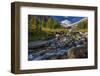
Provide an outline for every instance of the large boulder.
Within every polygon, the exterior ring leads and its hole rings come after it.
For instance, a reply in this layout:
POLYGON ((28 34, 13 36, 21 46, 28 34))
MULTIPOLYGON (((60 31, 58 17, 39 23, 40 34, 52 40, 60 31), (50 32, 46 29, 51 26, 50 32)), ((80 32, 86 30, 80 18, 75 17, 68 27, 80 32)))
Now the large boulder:
POLYGON ((68 58, 87 58, 88 56, 88 50, 87 45, 83 45, 78 47, 73 47, 69 50, 67 54, 68 56, 68 58))

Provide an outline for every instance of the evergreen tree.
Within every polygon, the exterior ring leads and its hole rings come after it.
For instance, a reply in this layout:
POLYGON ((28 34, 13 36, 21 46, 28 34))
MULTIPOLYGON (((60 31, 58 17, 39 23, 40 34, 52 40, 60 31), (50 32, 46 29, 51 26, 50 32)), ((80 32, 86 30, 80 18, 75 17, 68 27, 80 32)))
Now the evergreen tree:
POLYGON ((80 22, 77 27, 77 28, 81 29, 85 29, 88 28, 88 21, 86 20, 81 22, 80 22))
POLYGON ((37 23, 38 29, 38 31, 41 31, 42 27, 42 24, 40 19, 38 19, 38 25, 37 23))
POLYGON ((29 16, 28 20, 29 18, 28 22, 29 20, 28 24, 29 26, 27 27, 31 30, 37 29, 36 28, 36 23, 37 25, 36 20, 37 19, 33 16, 29 16))
POLYGON ((49 18, 46 24, 47 29, 48 28, 52 28, 52 27, 54 23, 53 19, 51 18, 49 18))
POLYGON ((46 26, 46 22, 44 20, 44 16, 41 22, 41 26, 44 27, 46 27, 45 24, 46 26))

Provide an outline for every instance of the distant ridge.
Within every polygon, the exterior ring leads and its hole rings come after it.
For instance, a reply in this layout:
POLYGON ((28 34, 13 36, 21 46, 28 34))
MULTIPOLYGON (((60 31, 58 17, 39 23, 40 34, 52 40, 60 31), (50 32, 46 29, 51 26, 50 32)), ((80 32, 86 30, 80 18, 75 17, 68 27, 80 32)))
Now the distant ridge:
POLYGON ((71 25, 71 26, 79 24, 79 23, 84 21, 87 20, 88 20, 88 18, 84 18, 79 21, 72 24, 71 25))
POLYGON ((62 21, 61 24, 62 26, 66 28, 69 27, 74 27, 74 26, 79 24, 79 23, 84 21, 89 19, 85 17, 85 18, 82 19, 76 22, 72 23, 70 21, 66 20, 62 21))

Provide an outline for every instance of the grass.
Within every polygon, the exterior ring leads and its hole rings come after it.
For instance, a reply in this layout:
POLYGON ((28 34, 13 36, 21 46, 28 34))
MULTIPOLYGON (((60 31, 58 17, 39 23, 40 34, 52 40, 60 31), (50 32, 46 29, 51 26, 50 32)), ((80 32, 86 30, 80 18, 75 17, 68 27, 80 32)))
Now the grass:
POLYGON ((51 37, 53 37, 55 32, 63 32, 61 31, 66 32, 68 32, 68 30, 62 28, 60 29, 54 29, 46 28, 42 28, 41 31, 38 31, 34 30, 28 34, 28 39, 29 37, 28 41, 30 42, 31 41, 42 40, 47 39, 51 37))
POLYGON ((80 29, 79 31, 85 33, 83 32, 88 32, 88 29, 80 29))
POLYGON ((54 29, 46 28, 42 28, 43 31, 46 32, 50 33, 55 32, 63 32, 61 31, 65 32, 68 32, 68 30, 63 28, 54 29))
MULTIPOLYGON (((34 30, 28 34, 28 39, 29 37, 28 41, 31 42, 32 41, 43 40, 47 39, 51 37, 54 37, 55 34, 53 33, 58 32, 62 32, 63 31, 65 33, 69 32, 69 30, 63 28, 55 29, 45 28, 43 28, 39 31, 34 30)), ((76 31, 83 32, 83 33, 88 31, 87 30, 87 29, 80 29, 76 31)))
POLYGON ((48 37, 48 33, 43 31, 34 31, 36 30, 32 31, 31 34, 30 32, 28 37, 29 39, 28 38, 29 42, 32 41, 40 40, 44 39, 48 37))

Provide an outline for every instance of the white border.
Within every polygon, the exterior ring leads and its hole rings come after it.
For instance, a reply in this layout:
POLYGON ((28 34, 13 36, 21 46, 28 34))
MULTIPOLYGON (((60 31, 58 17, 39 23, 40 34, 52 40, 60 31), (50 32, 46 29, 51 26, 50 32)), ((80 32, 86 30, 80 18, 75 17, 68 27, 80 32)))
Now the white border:
POLYGON ((82 66, 94 65, 94 11, 82 10, 65 9, 49 8, 33 7, 21 7, 20 10, 20 18, 21 16, 20 23, 20 34, 21 32, 20 37, 20 68, 21 70, 30 69, 36 69, 51 68, 69 67, 82 66), (50 60, 38 61, 28 61, 28 14, 37 15, 49 15, 64 16, 81 16, 88 17, 88 59, 72 59, 56 60, 52 60, 48 61, 50 60))

